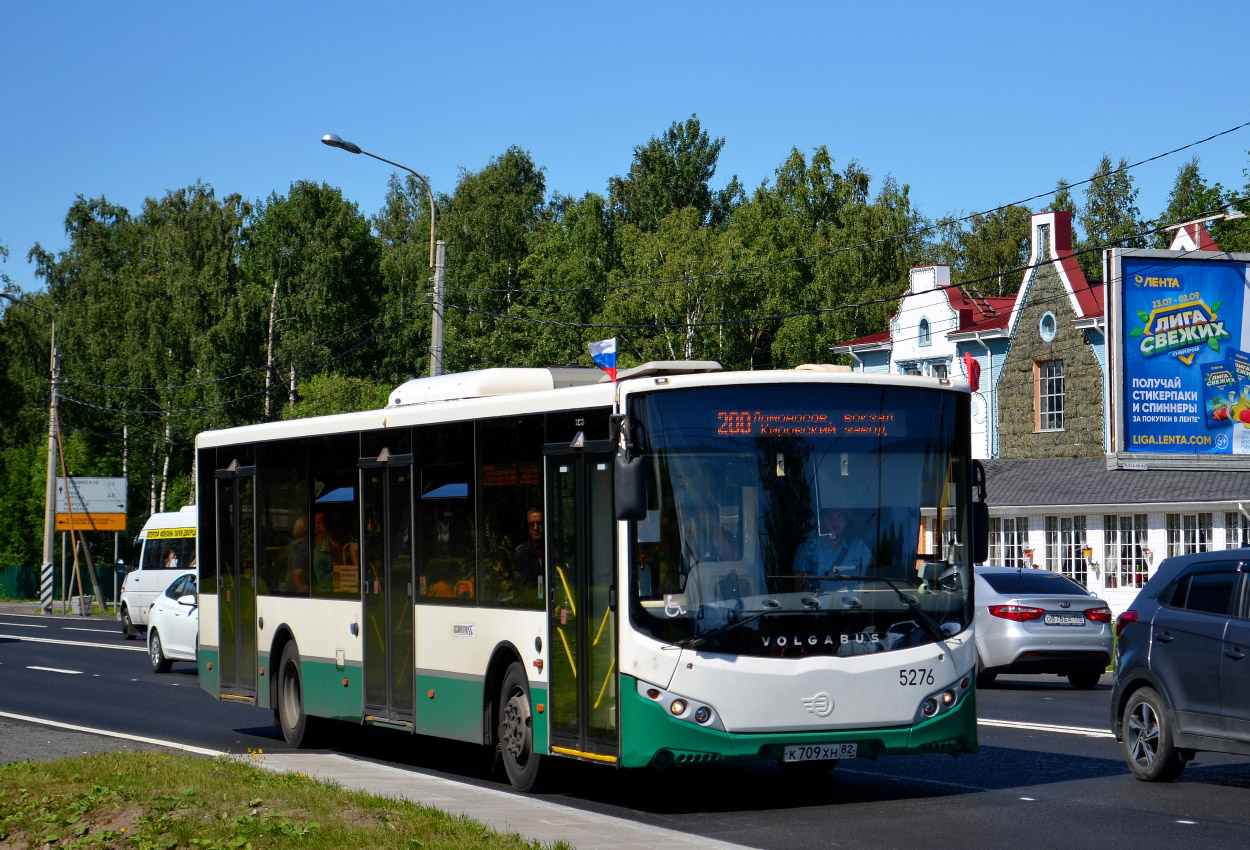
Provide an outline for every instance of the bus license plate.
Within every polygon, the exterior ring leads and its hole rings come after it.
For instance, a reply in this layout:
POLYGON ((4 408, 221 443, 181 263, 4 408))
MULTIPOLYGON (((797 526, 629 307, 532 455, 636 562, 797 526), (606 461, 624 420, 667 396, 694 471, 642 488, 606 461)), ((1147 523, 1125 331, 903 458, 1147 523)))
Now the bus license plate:
POLYGON ((785 747, 783 755, 783 761, 792 762, 848 759, 857 758, 857 743, 842 743, 838 744, 808 745, 790 745, 785 747))

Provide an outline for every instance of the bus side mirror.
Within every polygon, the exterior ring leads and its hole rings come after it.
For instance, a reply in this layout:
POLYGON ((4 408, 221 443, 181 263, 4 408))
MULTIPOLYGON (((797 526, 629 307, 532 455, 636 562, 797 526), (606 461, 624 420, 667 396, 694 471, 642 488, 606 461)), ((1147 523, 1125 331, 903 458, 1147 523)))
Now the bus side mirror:
POLYGON ((987 504, 982 501, 972 503, 972 546, 971 559, 973 563, 983 563, 988 559, 989 543, 989 509, 987 504))
POLYGON ((989 549, 989 528, 990 524, 989 509, 986 500, 986 483, 984 467, 979 460, 974 460, 972 469, 973 475, 973 488, 977 493, 977 497, 971 506, 972 537, 971 556, 972 563, 983 563, 988 559, 989 549))
POLYGON ((615 516, 618 521, 639 521, 645 519, 647 510, 645 469, 643 456, 628 457, 625 453, 619 453, 615 460, 614 490, 615 504, 615 516))

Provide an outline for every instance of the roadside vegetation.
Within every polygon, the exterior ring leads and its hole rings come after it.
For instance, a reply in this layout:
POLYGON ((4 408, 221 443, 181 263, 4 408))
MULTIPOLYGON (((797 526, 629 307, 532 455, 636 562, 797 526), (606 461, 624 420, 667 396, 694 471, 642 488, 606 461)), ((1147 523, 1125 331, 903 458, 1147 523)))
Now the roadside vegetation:
MULTIPOLYGON (((914 266, 949 263, 952 277, 972 297, 1015 294, 1029 257, 1031 212, 1052 209, 1073 214, 1078 259, 1091 281, 1101 277, 1101 246, 1164 247, 1172 232, 1157 229, 1233 203, 1250 214, 1250 185, 1213 183, 1194 159, 1180 165, 1166 209, 1142 211, 1129 160, 1105 155, 1035 199, 1037 209, 1002 197, 984 199, 987 212, 926 215, 914 204, 904 175, 873 174, 851 155, 826 148, 780 150, 773 174, 757 179, 717 174, 725 143, 692 115, 634 147, 633 158, 603 184, 566 194, 547 186, 546 168, 521 147, 509 147, 432 198, 413 177, 394 177, 381 210, 362 210, 336 187, 301 179, 261 200, 201 183, 174 187, 131 210, 99 197, 78 196, 65 215, 65 249, 0 243, 0 289, 24 303, 4 302, 0 323, 0 510, 0 563, 32 568, 42 562, 52 321, 61 355, 58 420, 63 467, 77 476, 128 477, 128 527, 120 557, 151 512, 178 508, 192 500, 193 439, 201 430, 379 407, 404 380, 429 373, 433 317, 430 243, 431 215, 445 244, 444 365, 449 372, 497 366, 590 365, 586 343, 615 336, 620 368, 652 360, 713 359, 732 369, 786 368, 829 360, 831 345, 888 329, 914 266), (21 293, 6 272, 25 257, 46 289, 21 293)), ((1223 250, 1250 251, 1250 219, 1213 223, 1211 233, 1223 250)), ((108 531, 83 534, 102 567, 116 542, 108 531)))
MULTIPOLYGON (((43 763, 17 762, 0 766, 0 850, 37 848, 135 848, 139 850, 285 848, 309 850, 444 848, 450 850, 539 848, 545 846, 514 834, 505 836, 465 817, 450 815, 430 807, 350 791, 298 774, 275 774, 251 764, 247 758, 208 759, 179 754, 118 752, 43 763)), ((555 850, 570 847, 562 842, 550 846, 555 850)))

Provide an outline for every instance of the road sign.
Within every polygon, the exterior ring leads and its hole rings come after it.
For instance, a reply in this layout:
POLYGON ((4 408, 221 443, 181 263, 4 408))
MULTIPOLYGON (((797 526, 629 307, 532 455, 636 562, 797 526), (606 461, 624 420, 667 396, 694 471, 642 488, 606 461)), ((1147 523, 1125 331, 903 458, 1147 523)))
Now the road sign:
POLYGON ((125 530, 127 506, 127 480, 122 477, 113 478, 57 477, 56 482, 56 529, 67 530, 71 527, 71 514, 73 529, 80 531, 94 530, 115 531, 125 530))

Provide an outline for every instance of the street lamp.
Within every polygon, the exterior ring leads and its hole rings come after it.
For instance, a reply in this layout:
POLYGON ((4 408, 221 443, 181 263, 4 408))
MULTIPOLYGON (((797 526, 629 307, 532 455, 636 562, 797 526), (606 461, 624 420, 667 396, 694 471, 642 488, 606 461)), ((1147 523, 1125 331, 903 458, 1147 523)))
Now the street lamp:
POLYGON ((426 177, 411 168, 363 149, 354 143, 343 139, 335 134, 325 134, 321 140, 323 144, 357 154, 363 154, 409 172, 421 183, 428 195, 431 219, 430 248, 430 267, 435 270, 434 282, 430 376, 443 375, 444 288, 445 284, 445 242, 435 240, 435 201, 430 185, 426 177))
POLYGON ((41 608, 44 613, 51 613, 54 579, 55 495, 56 471, 56 455, 59 429, 57 400, 59 388, 60 359, 56 344, 55 315, 48 310, 4 292, 0 292, 1 296, 16 304, 25 306, 47 315, 51 321, 50 354, 51 387, 50 398, 48 451, 45 499, 45 514, 43 560, 40 579, 40 590, 41 608))

